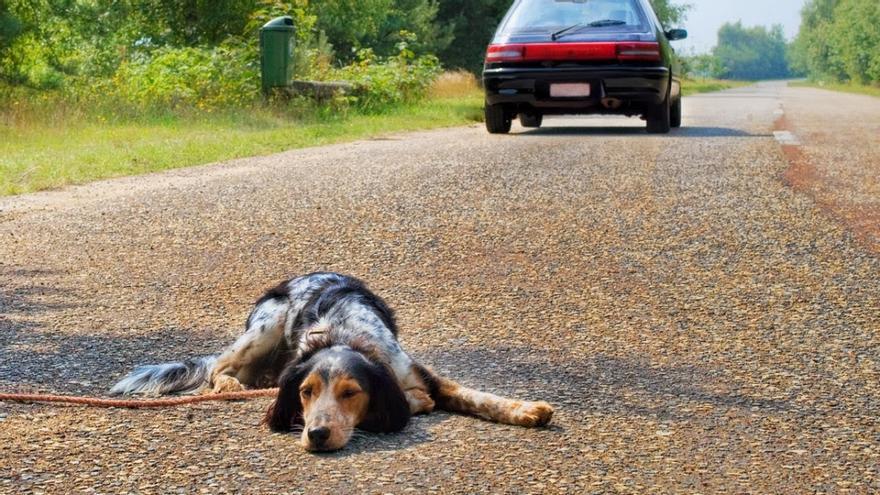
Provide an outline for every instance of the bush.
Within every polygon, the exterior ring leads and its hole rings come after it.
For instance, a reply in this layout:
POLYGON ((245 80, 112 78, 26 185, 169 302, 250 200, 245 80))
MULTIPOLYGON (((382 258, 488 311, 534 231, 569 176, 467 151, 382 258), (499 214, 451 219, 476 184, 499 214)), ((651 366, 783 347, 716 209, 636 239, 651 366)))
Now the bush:
MULTIPOLYGON (((181 3, 170 0, 103 0, 83 2, 64 0, 0 0, 0 81, 46 92, 55 101, 109 110, 113 113, 151 109, 214 109, 243 106, 261 100, 257 30, 271 18, 285 14, 291 15, 297 28, 294 68, 297 79, 340 79, 352 82, 356 89, 351 96, 334 102, 334 108, 353 107, 370 111, 420 98, 439 71, 439 61, 431 55, 421 55, 449 41, 445 31, 433 22, 439 5, 435 0, 370 0, 362 5, 332 0, 190 0, 181 3), (334 54, 334 43, 343 48, 369 45, 373 48, 334 54)), ((289 101, 290 108, 300 103, 289 101)))
POLYGON ((253 101, 259 94, 260 87, 257 56, 248 46, 221 45, 215 48, 189 47, 179 48, 163 47, 148 53, 135 56, 121 65, 112 79, 109 89, 121 100, 138 107, 165 106, 176 107, 185 106, 209 109, 226 106, 239 106, 253 101))
POLYGON ((409 50, 407 42, 398 43, 399 55, 383 59, 376 56, 371 49, 358 50, 356 62, 327 74, 332 78, 348 81, 355 87, 350 101, 357 107, 366 111, 377 111, 391 105, 417 100, 425 96, 427 90, 441 71, 439 60, 433 55, 417 57, 409 50))

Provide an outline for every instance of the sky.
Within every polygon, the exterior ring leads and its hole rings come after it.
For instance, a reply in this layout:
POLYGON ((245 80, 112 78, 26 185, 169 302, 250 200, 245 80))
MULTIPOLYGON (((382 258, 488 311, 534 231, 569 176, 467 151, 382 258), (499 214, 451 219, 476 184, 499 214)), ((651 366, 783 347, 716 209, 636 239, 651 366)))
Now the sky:
POLYGON ((675 43, 677 51, 684 54, 708 52, 716 43, 718 29, 726 22, 735 22, 740 19, 745 26, 782 24, 789 39, 793 38, 797 33, 800 22, 800 11, 806 0, 682 0, 678 3, 689 3, 693 6, 683 27, 689 31, 688 39, 675 43))

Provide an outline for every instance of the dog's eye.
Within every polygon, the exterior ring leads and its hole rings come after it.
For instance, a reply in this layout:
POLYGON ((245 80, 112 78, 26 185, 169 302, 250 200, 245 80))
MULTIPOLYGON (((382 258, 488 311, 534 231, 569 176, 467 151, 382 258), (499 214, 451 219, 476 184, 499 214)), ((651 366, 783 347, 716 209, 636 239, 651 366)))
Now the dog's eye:
POLYGON ((309 388, 305 388, 300 391, 301 395, 306 398, 310 397, 312 393, 312 390, 309 388))
POLYGON ((356 396, 359 392, 358 390, 350 389, 345 391, 341 393, 341 398, 346 399, 352 398, 352 397, 356 396))

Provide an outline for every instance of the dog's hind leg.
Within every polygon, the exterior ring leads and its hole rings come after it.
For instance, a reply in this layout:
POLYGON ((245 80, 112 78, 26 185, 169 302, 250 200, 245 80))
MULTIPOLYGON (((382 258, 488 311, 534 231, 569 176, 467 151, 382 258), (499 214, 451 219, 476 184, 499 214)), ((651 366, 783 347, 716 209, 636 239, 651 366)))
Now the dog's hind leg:
POLYGON ((271 356, 281 347, 289 303, 286 298, 271 298, 258 303, 247 320, 245 332, 219 356, 211 374, 212 393, 232 392, 242 390, 247 386, 253 386, 266 370, 264 368, 272 362, 271 356))
POLYGON ((494 394, 480 391, 466 387, 446 378, 435 376, 436 388, 435 400, 438 409, 466 414, 501 423, 527 427, 534 427, 543 426, 549 423, 554 412, 552 406, 542 401, 535 402, 514 400, 498 396, 494 394))

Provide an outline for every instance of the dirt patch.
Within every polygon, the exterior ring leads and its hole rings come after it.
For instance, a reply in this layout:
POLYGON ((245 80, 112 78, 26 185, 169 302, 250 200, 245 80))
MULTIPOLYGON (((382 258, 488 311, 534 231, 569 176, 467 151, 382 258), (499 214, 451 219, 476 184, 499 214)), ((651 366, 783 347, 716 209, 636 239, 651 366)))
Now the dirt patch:
MULTIPOLYGON (((852 190, 846 181, 832 179, 828 174, 822 173, 801 145, 782 144, 781 148, 789 166, 781 175, 782 182, 794 190, 810 197, 820 209, 840 223, 855 236, 858 241, 873 253, 880 254, 880 208, 872 204, 865 204, 854 199, 852 190)), ((775 130, 793 132, 793 127, 784 115, 775 121, 775 130)))

